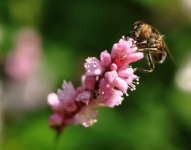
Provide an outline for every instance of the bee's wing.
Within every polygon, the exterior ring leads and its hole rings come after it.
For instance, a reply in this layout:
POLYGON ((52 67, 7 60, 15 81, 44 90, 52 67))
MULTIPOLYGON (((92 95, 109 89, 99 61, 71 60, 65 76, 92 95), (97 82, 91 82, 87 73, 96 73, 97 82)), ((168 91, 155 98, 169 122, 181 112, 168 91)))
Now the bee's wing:
POLYGON ((176 60, 175 62, 174 58, 168 48, 165 42, 164 41, 163 39, 164 45, 165 43, 165 50, 170 57, 174 63, 176 65, 177 65, 176 60))
MULTIPOLYGON (((165 50, 170 57, 174 63, 176 65, 177 65, 176 60, 175 62, 174 58, 169 50, 169 49, 166 44, 164 40, 164 35, 160 35, 162 36, 163 43, 165 48, 165 50)), ((160 33, 156 28, 152 27, 153 32, 158 33, 156 34, 160 34, 160 33)))

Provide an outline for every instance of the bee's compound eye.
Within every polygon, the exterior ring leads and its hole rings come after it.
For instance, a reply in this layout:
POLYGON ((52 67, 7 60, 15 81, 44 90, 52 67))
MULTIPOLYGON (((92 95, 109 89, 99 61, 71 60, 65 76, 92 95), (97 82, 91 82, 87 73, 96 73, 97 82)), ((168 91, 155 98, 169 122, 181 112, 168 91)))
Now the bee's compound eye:
POLYGON ((135 37, 138 38, 140 36, 141 30, 137 30, 135 33, 135 37))
POLYGON ((140 24, 138 24, 137 27, 140 28, 142 27, 142 23, 140 24))

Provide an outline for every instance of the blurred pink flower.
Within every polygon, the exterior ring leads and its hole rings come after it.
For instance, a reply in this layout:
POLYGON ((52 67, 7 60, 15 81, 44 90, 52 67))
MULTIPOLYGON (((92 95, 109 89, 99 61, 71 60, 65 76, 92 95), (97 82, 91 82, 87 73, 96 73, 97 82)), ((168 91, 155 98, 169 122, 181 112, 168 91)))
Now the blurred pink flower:
MULTIPOLYGON (((25 115, 30 111, 34 111, 41 108, 46 106, 45 100, 48 93, 54 89, 54 73, 48 71, 47 66, 45 70, 45 65, 42 61, 42 51, 41 38, 37 31, 30 29, 25 28, 18 31, 15 38, 15 42, 13 45, 13 51, 10 51, 5 59, 4 66, 5 71, 6 75, 10 78, 6 78, 6 80, 3 80, 4 89, 3 93, 4 111, 8 115, 10 119, 19 119, 25 115)), ((58 109, 55 98, 50 98, 49 103, 54 110, 58 109)), ((61 103, 58 100, 57 103, 61 103)))
POLYGON ((51 115, 48 122, 49 125, 54 126, 61 125, 64 119, 62 114, 56 113, 52 115, 51 115))
POLYGON ((50 105, 52 109, 56 111, 62 111, 63 109, 63 105, 59 99, 58 98, 57 94, 53 93, 50 93, 47 98, 47 103, 48 101, 49 107, 50 105))
POLYGON ((64 79, 62 86, 63 90, 59 89, 58 90, 58 98, 65 107, 67 110, 68 111, 75 111, 77 107, 74 101, 75 94, 75 90, 72 83, 70 82, 67 83, 64 79))
POLYGON ((5 70, 8 75, 12 78, 17 81, 21 81, 22 82, 27 80, 31 73, 35 72, 36 68, 37 69, 39 58, 40 60, 41 52, 41 41, 38 34, 35 32, 31 30, 25 29, 26 30, 21 30, 17 36, 15 46, 16 44, 14 51, 12 51, 9 53, 7 58, 5 62, 5 70))
POLYGON ((67 83, 64 79, 62 86, 63 90, 59 89, 58 90, 58 95, 59 101, 60 99, 63 103, 67 103, 68 101, 72 101, 75 91, 75 90, 72 83, 70 82, 67 83))
POLYGON ((77 96, 78 97, 74 100, 79 101, 81 101, 85 103, 86 103, 87 106, 89 102, 92 96, 92 95, 91 91, 85 91, 83 92, 77 96))
POLYGON ((95 122, 97 122, 97 120, 92 118, 96 118, 98 115, 98 111, 91 108, 87 106, 86 106, 82 108, 81 111, 74 116, 74 124, 81 124, 85 127, 89 127, 90 126, 95 122))

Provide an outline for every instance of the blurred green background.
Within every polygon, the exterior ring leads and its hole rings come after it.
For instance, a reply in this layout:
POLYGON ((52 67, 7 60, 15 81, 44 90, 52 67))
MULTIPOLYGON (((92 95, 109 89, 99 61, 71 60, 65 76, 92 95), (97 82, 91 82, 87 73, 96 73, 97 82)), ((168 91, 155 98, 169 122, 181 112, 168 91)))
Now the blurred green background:
MULTIPOLYGON (((91 127, 87 128, 80 126, 68 126, 60 138, 58 144, 58 150, 88 150, 107 149, 114 150, 118 149, 135 150, 191 150, 191 88, 186 88, 187 92, 180 88, 178 82, 183 83, 184 78, 181 69, 186 66, 186 59, 190 55, 191 47, 191 15, 190 10, 185 7, 191 5, 189 0, 118 0, 104 0, 100 1, 76 0, 65 1, 55 0, 0 0, 0 27, 2 31, 2 39, 0 43, 0 59, 2 67, 10 50, 14 49, 14 38, 16 33, 21 29, 26 27, 31 28, 40 34, 42 41, 42 56, 40 60, 45 67, 47 72, 42 73, 44 77, 49 76, 49 80, 53 81, 52 89, 46 92, 56 92, 56 89, 61 87, 62 80, 72 81, 76 88, 80 86, 81 76, 85 72, 83 65, 87 57, 94 56, 99 58, 100 52, 107 50, 110 52, 114 43, 117 43, 121 36, 127 34, 132 28, 134 22, 140 20, 144 20, 158 29, 161 33, 165 35, 165 40, 178 65, 173 64, 172 60, 168 57, 162 65, 156 64, 154 72, 148 74, 137 72, 140 77, 140 85, 137 86, 137 90, 133 92, 129 91, 129 97, 125 97, 125 99, 121 105, 113 109, 109 108, 97 108, 99 112, 98 122, 91 127)), ((47 124, 48 118, 53 112, 46 104, 46 96, 41 98, 44 105, 40 108, 15 114, 14 118, 9 116, 2 105, 1 117, 2 121, 1 146, 2 150, 48 150, 52 148, 55 136, 55 132, 47 124)), ((8 83, 4 76, 3 70, 1 75, 2 93, 1 100, 3 104, 4 88, 8 83)), ((141 66, 139 67, 149 68, 145 59, 140 61, 132 64, 133 67, 141 66)), ((191 71, 186 85, 191 86, 191 71)))

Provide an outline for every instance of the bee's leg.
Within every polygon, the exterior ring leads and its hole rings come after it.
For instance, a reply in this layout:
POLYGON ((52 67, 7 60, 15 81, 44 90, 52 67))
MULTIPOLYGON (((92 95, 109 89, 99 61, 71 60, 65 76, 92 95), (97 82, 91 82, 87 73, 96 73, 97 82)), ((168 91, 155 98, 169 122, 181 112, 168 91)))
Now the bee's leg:
POLYGON ((147 57, 149 66, 150 66, 150 70, 147 72, 152 72, 154 69, 154 63, 152 59, 152 57, 150 51, 145 52, 147 53, 147 57))
POLYGON ((132 35, 132 31, 131 31, 125 35, 127 36, 125 37, 129 37, 130 35, 131 33, 132 35))
POLYGON ((161 35, 156 41, 157 43, 160 39, 161 40, 162 37, 163 39, 164 35, 161 35))
POLYGON ((146 51, 156 51, 158 49, 156 48, 142 48, 144 49, 140 49, 136 50, 139 52, 146 51))
MULTIPOLYGON (((126 40, 130 38, 131 37, 133 33, 132 29, 130 32, 125 35, 126 39, 126 40)), ((133 38, 134 37, 132 37, 132 38, 133 38)))
POLYGON ((152 59, 151 55, 149 51, 146 51, 147 55, 148 63, 150 67, 150 70, 147 70, 143 68, 138 68, 138 67, 134 69, 134 72, 138 70, 139 71, 143 72, 148 73, 152 72, 154 69, 154 63, 152 59))
POLYGON ((147 44, 147 40, 143 40, 145 41, 140 41, 136 43, 138 47, 145 46, 147 44))

